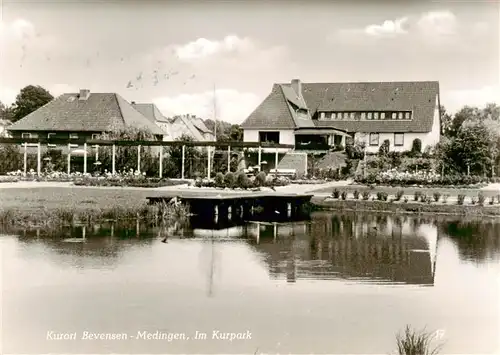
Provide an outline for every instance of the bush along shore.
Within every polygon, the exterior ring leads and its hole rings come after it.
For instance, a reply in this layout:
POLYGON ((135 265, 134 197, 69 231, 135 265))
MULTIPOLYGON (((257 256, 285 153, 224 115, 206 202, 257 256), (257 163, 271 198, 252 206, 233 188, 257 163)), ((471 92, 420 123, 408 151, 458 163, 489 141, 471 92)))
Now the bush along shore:
POLYGON ((277 177, 274 175, 268 175, 264 172, 259 172, 257 175, 249 177, 245 172, 240 172, 236 173, 228 172, 225 174, 218 172, 214 179, 196 179, 193 186, 200 188, 204 187, 230 189, 257 189, 261 187, 268 187, 285 186, 290 184, 290 180, 282 177, 277 177))
POLYGON ((367 190, 361 192, 356 190, 351 194, 346 191, 342 191, 338 189, 334 189, 330 197, 313 197, 312 201, 318 208, 325 209, 363 211, 393 212, 400 213, 432 213, 462 215, 491 216, 500 217, 500 194, 494 196, 486 197, 483 193, 479 192, 476 196, 469 197, 463 194, 453 196, 436 192, 432 195, 428 195, 420 191, 416 191, 410 196, 406 195, 404 190, 398 190, 394 196, 390 196, 387 192, 379 191, 374 194, 367 190))
POLYGON ((101 222, 110 221, 125 223, 132 221, 135 223, 138 219, 152 225, 168 225, 176 222, 187 223, 190 215, 189 209, 186 205, 168 203, 164 202, 153 204, 149 204, 145 203, 130 207, 126 206, 115 206, 107 208, 101 208, 93 206, 89 208, 83 208, 79 206, 67 208, 27 210, 20 208, 10 208, 6 209, 0 208, 0 226, 6 229, 26 229, 45 228, 49 229, 77 225, 92 225, 101 222))

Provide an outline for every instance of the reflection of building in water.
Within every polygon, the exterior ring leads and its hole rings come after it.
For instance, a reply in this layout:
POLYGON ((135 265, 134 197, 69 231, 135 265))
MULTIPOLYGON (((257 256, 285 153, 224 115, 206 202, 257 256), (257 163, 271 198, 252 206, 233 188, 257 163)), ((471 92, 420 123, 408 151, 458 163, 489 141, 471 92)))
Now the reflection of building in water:
MULTIPOLYGON (((312 223, 296 223, 292 226, 276 225, 262 225, 253 228, 252 235, 259 235, 259 240, 255 247, 266 254, 272 278, 286 278, 290 283, 298 279, 361 279, 384 283, 397 283, 427 285, 434 285, 434 267, 427 239, 418 232, 422 229, 417 225, 412 226, 409 222, 396 218, 369 216, 330 215, 328 216, 314 216, 312 223)), ((438 234, 434 233, 434 239, 438 234)))

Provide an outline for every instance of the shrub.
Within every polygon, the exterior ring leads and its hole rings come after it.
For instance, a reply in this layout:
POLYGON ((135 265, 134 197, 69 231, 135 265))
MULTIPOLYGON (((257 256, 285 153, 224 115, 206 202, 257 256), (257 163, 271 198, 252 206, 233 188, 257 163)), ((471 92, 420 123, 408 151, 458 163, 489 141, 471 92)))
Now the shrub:
POLYGON ((362 193, 362 197, 364 201, 369 200, 370 196, 370 192, 368 191, 363 191, 362 193))
POLYGON ((338 199, 340 195, 340 191, 336 188, 335 188, 332 193, 333 198, 334 198, 338 199))
POLYGON ((439 201, 441 197, 441 193, 439 192, 435 192, 433 193, 434 201, 437 202, 439 201))
POLYGON ((472 198, 471 196, 471 204, 475 205, 477 202, 477 198, 473 196, 472 198))
POLYGON ((236 178, 236 186, 240 188, 246 189, 249 187, 250 183, 249 179, 245 172, 239 172, 236 178))
POLYGON ((420 197, 420 201, 423 203, 430 202, 430 198, 425 194, 422 193, 420 197))
POLYGON ((482 192, 479 192, 478 195, 478 204, 481 206, 483 206, 486 198, 482 192))
POLYGON ((230 172, 227 172, 224 177, 224 183, 226 187, 231 188, 231 189, 235 187, 235 177, 234 173, 230 172))
POLYGON ((377 192, 377 200, 382 201, 387 201, 388 197, 388 193, 384 192, 377 192))
POLYGON ((359 199, 360 195, 359 191, 357 190, 356 189, 353 193, 354 200, 355 199, 359 199))
POLYGON ((347 192, 345 191, 344 190, 341 194, 341 196, 342 200, 346 200, 347 198, 347 192))
POLYGON ((420 191, 415 191, 414 194, 414 201, 418 201, 422 195, 422 192, 420 191))
POLYGON ((259 172, 255 178, 254 182, 255 186, 259 187, 264 186, 265 186, 266 182, 266 173, 262 171, 260 172, 259 172))
POLYGON ((215 177, 215 186, 220 188, 224 187, 224 177, 223 173, 219 172, 218 172, 215 177))
POLYGON ((408 202, 408 198, 406 195, 403 200, 406 204, 408 202))
POLYGON ((399 190, 396 192, 395 199, 396 201, 400 201, 401 199, 404 195, 404 190, 399 190))
POLYGON ((489 200, 489 204, 492 205, 494 204, 494 198, 492 195, 489 200))
POLYGON ((413 140, 412 145, 411 151, 412 155, 416 156, 421 154, 422 148, 422 143, 420 139, 417 138, 413 140))
POLYGON ((449 197, 449 194, 444 194, 442 197, 443 203, 446 203, 449 197))
POLYGON ((459 205, 463 205, 465 200, 465 195, 463 194, 458 194, 457 198, 457 202, 459 205))
POLYGON ((383 142, 379 148, 378 155, 381 156, 387 156, 389 152, 390 146, 390 141, 386 139, 383 142))

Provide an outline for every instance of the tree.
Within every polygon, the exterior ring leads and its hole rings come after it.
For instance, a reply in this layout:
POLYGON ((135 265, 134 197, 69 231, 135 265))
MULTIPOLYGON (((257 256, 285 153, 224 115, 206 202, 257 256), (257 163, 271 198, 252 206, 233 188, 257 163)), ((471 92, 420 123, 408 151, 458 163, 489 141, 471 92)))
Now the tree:
POLYGON ((440 108, 440 117, 441 135, 448 136, 449 136, 449 131, 451 127, 453 119, 453 116, 446 112, 446 111, 445 107, 441 105, 440 108))
POLYGON ((468 121, 472 121, 476 122, 480 121, 483 116, 482 111, 475 107, 465 106, 455 114, 447 132, 448 137, 455 137, 458 133, 464 122, 468 121))
POLYGON ((11 107, 9 107, 2 102, 0 100, 0 120, 3 120, 12 121, 13 112, 11 107))
POLYGON ((54 98, 47 90, 40 86, 29 85, 23 88, 17 96, 15 102, 13 106, 13 114, 12 121, 15 122, 21 119, 27 115, 35 111, 49 102, 54 98))

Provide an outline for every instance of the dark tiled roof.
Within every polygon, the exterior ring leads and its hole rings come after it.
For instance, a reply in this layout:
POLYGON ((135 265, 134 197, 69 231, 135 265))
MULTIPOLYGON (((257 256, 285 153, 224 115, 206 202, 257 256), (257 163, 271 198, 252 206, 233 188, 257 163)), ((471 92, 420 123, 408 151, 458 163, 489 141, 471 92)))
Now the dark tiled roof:
POLYGON ((435 81, 425 81, 421 82, 384 82, 362 83, 306 83, 302 84, 303 95, 310 109, 315 113, 322 111, 412 111, 412 121, 377 120, 365 121, 315 121, 316 126, 327 127, 333 127, 351 132, 428 132, 432 130, 434 111, 436 107, 436 100, 439 93, 439 83, 435 81))
POLYGON ((280 129, 317 126, 322 127, 330 127, 351 132, 428 132, 432 130, 433 118, 439 91, 439 83, 435 81, 423 81, 421 82, 383 82, 361 83, 302 83, 302 95, 304 100, 299 99, 289 84, 275 84, 271 93, 243 123, 241 128, 280 129), (317 117, 318 111, 412 111, 413 121, 374 120, 368 121, 325 121, 311 120, 307 116, 301 119, 294 111, 293 105, 300 108, 304 101, 309 113, 309 117, 317 117), (288 112, 284 109, 288 106, 288 112))
POLYGON ((149 119, 152 123, 161 122, 167 123, 169 122, 167 118, 163 116, 163 115, 157 107, 157 106, 151 103, 142 103, 140 104, 134 103, 131 105, 145 117, 149 119))
POLYGON ((89 99, 85 100, 78 100, 79 94, 64 94, 56 98, 40 108, 26 116, 9 127, 8 129, 14 131, 61 131, 84 132, 106 132, 120 130, 126 127, 132 127, 144 129, 148 129, 151 133, 158 135, 163 135, 164 133, 157 125, 151 122, 134 108, 124 99, 120 95, 113 93, 90 93, 89 99))
POLYGON ((274 84, 271 92, 264 100, 249 116, 241 125, 241 128, 246 129, 294 129, 296 125, 289 108, 288 104, 281 87, 279 84, 274 84))
POLYGON ((193 124, 200 132, 205 133, 213 133, 213 132, 209 130, 201 118, 195 116, 191 116, 191 120, 193 124))

